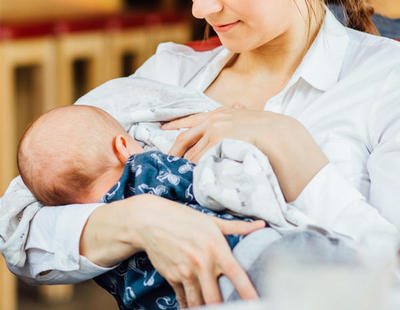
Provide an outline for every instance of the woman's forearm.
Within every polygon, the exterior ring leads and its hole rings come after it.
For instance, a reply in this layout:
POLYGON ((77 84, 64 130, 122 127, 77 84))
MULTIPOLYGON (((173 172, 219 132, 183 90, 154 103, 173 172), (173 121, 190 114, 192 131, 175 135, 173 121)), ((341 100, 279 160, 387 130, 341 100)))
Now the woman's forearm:
POLYGON ((147 195, 140 195, 98 207, 89 218, 83 230, 80 242, 80 254, 84 256, 94 263, 104 267, 111 267, 129 257, 139 251, 143 250, 140 239, 133 228, 138 226, 138 222, 140 219, 140 208, 145 208, 146 200, 147 195))
POLYGON ((223 273, 230 279, 241 297, 245 299, 255 298, 257 294, 246 274, 234 258, 223 234, 247 234, 264 226, 264 222, 260 221, 249 223, 242 221, 227 221, 209 216, 178 203, 153 195, 144 194, 99 207, 89 219, 82 235, 81 242, 81 254, 97 264, 104 266, 111 266, 127 258, 138 251, 144 250, 148 256, 152 264, 173 288, 181 305, 196 306, 206 303, 213 303, 221 301, 216 279, 223 273))
POLYGON ((304 127, 297 120, 287 117, 281 121, 286 123, 281 125, 278 132, 277 130, 270 131, 266 130, 268 134, 262 136, 256 135, 256 146, 266 154, 267 154, 270 162, 279 182, 283 194, 287 202, 293 201, 298 197, 305 187, 318 172, 329 162, 327 158, 304 127))

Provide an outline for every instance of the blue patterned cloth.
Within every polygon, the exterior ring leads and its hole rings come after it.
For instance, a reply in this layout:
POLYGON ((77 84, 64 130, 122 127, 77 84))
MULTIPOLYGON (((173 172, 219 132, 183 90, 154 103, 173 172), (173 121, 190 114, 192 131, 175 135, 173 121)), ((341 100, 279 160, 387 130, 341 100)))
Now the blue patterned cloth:
MULTIPOLYGON (((227 220, 240 219, 226 213, 217 213, 199 205, 194 198, 192 186, 194 164, 185 159, 167 155, 157 151, 151 151, 145 153, 137 154, 130 157, 127 162, 121 178, 115 186, 103 197, 102 201, 108 203, 127 198, 134 195, 149 193, 182 203, 201 212, 227 220)), ((95 278, 96 282, 115 297, 120 309, 142 309, 151 310, 180 309, 174 292, 165 279, 157 272, 144 252, 140 252, 123 262, 115 269, 95 278)), ((230 235, 225 237, 232 249, 240 240, 242 236, 230 235)))

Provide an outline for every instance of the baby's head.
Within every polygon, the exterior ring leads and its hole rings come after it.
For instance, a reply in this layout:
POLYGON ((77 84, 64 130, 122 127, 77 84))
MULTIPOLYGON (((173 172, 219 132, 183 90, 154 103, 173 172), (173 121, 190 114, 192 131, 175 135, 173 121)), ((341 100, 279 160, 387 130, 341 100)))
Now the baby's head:
POLYGON ((79 105, 74 105, 54 109, 38 118, 25 132, 19 144, 17 158, 19 172, 24 182, 39 201, 46 205, 62 205, 67 204, 96 202, 117 182, 123 171, 127 159, 133 154, 143 152, 143 150, 137 142, 127 134, 121 125, 108 113, 95 107, 79 105))

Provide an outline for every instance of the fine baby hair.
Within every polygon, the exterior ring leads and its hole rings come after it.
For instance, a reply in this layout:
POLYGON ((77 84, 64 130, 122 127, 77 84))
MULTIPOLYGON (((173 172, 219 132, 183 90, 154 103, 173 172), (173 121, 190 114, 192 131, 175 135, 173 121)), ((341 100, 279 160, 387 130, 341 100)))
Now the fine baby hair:
POLYGON ((110 114, 96 107, 80 105, 69 106, 56 108, 42 115, 27 128, 18 146, 17 161, 19 172, 24 182, 39 201, 46 205, 62 205, 82 202, 94 185, 95 181, 119 163, 115 155, 114 144, 115 137, 119 135, 127 139, 131 139, 123 128, 110 114))

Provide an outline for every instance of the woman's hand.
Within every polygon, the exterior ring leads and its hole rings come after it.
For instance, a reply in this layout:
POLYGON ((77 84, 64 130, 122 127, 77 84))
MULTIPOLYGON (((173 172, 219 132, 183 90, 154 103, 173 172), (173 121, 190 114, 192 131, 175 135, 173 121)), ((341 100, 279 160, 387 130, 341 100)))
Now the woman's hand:
POLYGON ((163 129, 172 129, 189 128, 180 134, 169 152, 173 155, 182 156, 197 163, 204 152, 224 138, 242 140, 253 144, 266 154, 277 177, 283 194, 288 202, 295 200, 309 182, 329 161, 309 133, 297 120, 288 116, 267 111, 248 110, 239 107, 233 108, 223 107, 211 112, 197 114, 175 120, 163 125, 163 129))
POLYGON ((217 281, 218 277, 223 274, 229 278, 242 298, 247 299, 257 298, 257 293, 246 274, 235 259, 223 235, 230 234, 246 234, 266 226, 262 220, 251 223, 241 221, 227 221, 212 217, 175 202, 152 195, 139 195, 98 208, 90 218, 82 236, 81 245, 81 253, 94 262, 108 266, 112 265, 132 255, 138 251, 145 250, 153 265, 174 289, 181 307, 189 307, 222 302, 217 281))
POLYGON ((162 129, 168 130, 185 128, 189 129, 180 134, 169 152, 172 155, 183 157, 193 162, 198 162, 199 158, 211 147, 216 144, 222 139, 229 138, 240 140, 255 144, 257 135, 269 133, 268 127, 271 121, 269 118, 278 118, 284 116, 272 112, 267 118, 264 114, 269 112, 262 112, 253 110, 241 109, 237 106, 236 108, 221 107, 211 112, 196 114, 169 122, 163 125, 162 129))

